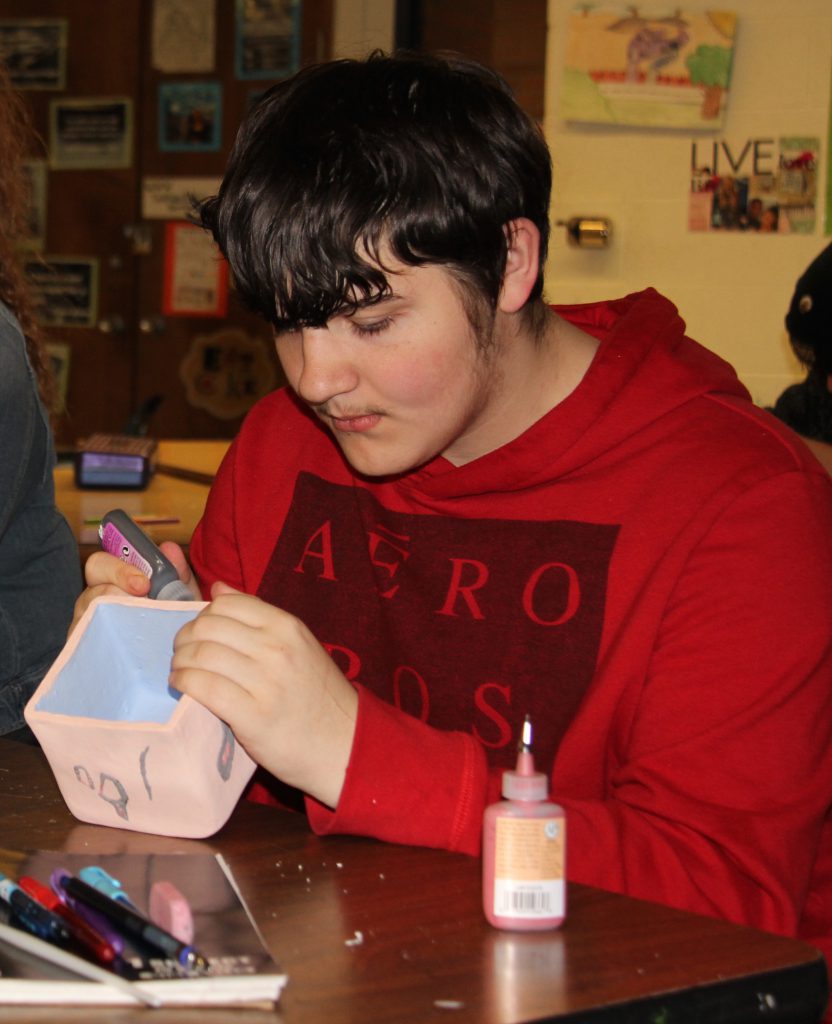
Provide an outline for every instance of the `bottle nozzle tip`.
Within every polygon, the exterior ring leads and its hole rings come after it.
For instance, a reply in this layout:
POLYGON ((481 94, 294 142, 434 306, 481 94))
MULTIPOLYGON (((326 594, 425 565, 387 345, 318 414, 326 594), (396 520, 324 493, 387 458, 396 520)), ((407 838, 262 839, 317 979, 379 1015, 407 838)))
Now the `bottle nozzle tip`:
POLYGON ((532 726, 529 714, 527 714, 524 719, 521 736, 521 741, 519 747, 520 750, 530 750, 532 745, 532 726))

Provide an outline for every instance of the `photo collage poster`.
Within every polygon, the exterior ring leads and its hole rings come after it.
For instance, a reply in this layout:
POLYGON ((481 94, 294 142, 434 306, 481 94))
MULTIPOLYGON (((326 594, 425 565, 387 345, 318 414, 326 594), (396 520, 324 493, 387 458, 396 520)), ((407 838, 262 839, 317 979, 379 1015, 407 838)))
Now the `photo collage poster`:
POLYGON ((820 138, 795 136, 747 139, 738 144, 728 140, 695 140, 691 145, 691 170, 688 226, 691 231, 747 231, 765 234, 811 234, 815 231, 817 200, 817 173, 820 149, 820 138))

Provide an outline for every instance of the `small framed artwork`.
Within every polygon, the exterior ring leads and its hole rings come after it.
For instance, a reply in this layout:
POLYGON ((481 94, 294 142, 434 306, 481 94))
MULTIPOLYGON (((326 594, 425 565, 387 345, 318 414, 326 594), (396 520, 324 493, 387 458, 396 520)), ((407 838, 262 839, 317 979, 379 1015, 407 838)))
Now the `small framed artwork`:
POLYGON ((153 0, 151 40, 151 62, 153 67, 167 74, 200 73, 213 72, 215 67, 216 0, 153 0))
POLYGON ((55 169, 116 169, 130 167, 132 159, 132 100, 128 98, 94 98, 53 100, 50 104, 50 166, 55 169))
POLYGON ((25 264, 24 270, 32 291, 35 313, 40 322, 48 325, 66 327, 93 327, 97 321, 99 264, 97 259, 51 256, 42 260, 33 260, 25 264))
POLYGON ((0 21, 0 62, 6 64, 13 86, 20 90, 60 90, 65 89, 67 40, 67 23, 65 19, 5 19, 0 21))
POLYGON ((228 267, 216 244, 207 231, 188 222, 168 222, 165 227, 165 255, 164 266, 163 311, 166 316, 223 317, 227 314, 228 296, 228 267))
POLYGON ((237 327, 225 327, 210 333, 194 335, 189 350, 180 365, 179 376, 185 386, 187 402, 196 408, 202 409, 219 419, 227 420, 244 415, 257 402, 277 385, 274 363, 269 357, 270 339, 251 335, 237 327))
POLYGON ((235 74, 238 79, 281 78, 294 73, 299 67, 300 0, 236 0, 235 74))
POLYGON ((564 78, 559 91, 562 115, 568 122, 673 129, 719 129, 723 124, 730 86, 736 31, 736 16, 732 11, 684 9, 646 14, 638 4, 607 8, 584 2, 571 13, 566 42, 564 78))
POLYGON ((222 91, 219 82, 160 83, 158 116, 159 148, 163 151, 217 151, 220 147, 221 135, 222 91))

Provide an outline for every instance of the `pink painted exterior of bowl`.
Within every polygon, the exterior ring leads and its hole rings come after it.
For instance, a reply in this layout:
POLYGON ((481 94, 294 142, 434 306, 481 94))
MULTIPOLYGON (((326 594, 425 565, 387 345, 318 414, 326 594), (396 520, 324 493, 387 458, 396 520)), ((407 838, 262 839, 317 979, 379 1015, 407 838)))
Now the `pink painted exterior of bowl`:
POLYGON ((223 721, 185 694, 174 700, 167 688, 167 672, 147 672, 147 656, 159 667, 168 664, 171 632, 201 610, 206 604, 123 597, 95 598, 25 708, 25 718, 43 748, 61 792, 72 814, 82 821, 155 834, 197 839, 216 833, 228 819, 256 767, 223 721), (142 689, 156 705, 150 709, 162 721, 144 720, 129 709, 130 687, 142 689), (110 717, 96 717, 96 704, 109 705, 110 717), (110 614, 123 629, 114 637, 110 614), (156 634, 170 634, 164 644, 156 644, 156 634))

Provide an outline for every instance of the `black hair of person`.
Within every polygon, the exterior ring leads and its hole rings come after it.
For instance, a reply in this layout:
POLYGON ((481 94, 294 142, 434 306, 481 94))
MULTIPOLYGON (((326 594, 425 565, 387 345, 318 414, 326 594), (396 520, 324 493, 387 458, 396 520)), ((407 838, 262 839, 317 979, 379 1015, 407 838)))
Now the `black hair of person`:
POLYGON ((794 353, 812 375, 827 389, 827 379, 832 373, 832 244, 828 244, 812 261, 798 280, 785 319, 785 323, 794 353))
POLYGON ((197 221, 210 231, 229 262, 240 297, 279 330, 322 325, 337 314, 380 299, 391 290, 384 272, 387 253, 405 265, 443 264, 458 281, 471 323, 484 310, 494 316, 510 244, 505 227, 515 218, 526 217, 538 227, 541 243, 539 276, 523 311, 536 331, 542 321, 543 268, 548 244, 551 159, 539 125, 518 105, 505 81, 496 73, 463 56, 398 52, 388 55, 376 51, 365 60, 342 59, 309 66, 264 92, 240 127, 218 195, 196 204, 197 221))

